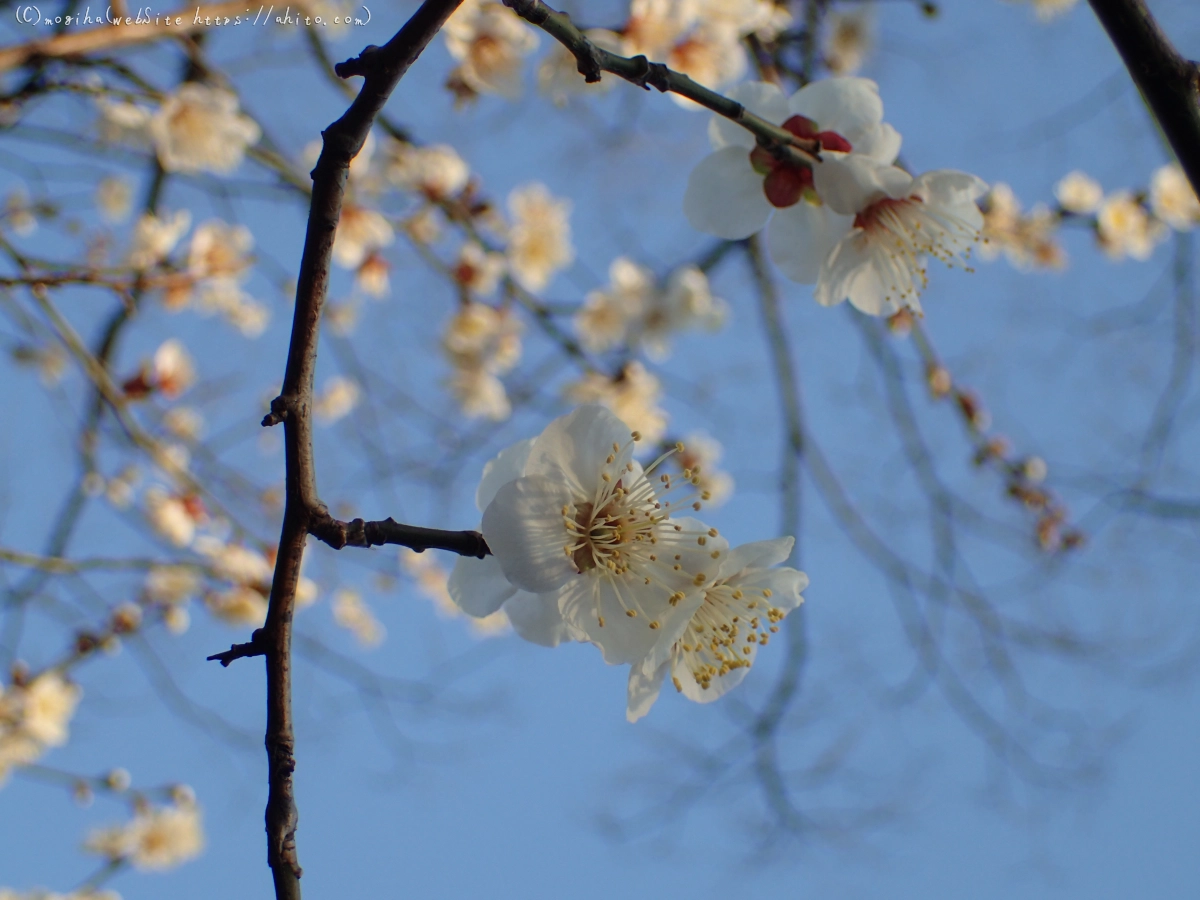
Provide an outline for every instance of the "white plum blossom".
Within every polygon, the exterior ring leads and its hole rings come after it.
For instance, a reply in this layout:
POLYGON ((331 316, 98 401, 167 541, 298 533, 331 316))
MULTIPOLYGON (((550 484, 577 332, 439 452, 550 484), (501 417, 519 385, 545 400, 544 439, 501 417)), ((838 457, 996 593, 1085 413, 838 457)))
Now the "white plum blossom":
POLYGON ((803 603, 801 592, 809 584, 806 574, 790 567, 771 568, 788 558, 795 539, 787 537, 740 546, 727 551, 710 583, 678 604, 683 614, 663 629, 651 651, 630 669, 627 718, 632 722, 644 716, 656 700, 668 670, 675 688, 690 700, 702 703, 714 701, 742 681, 755 660, 758 648, 767 644, 788 612, 803 603))
MULTIPOLYGON (((1037 204, 1026 213, 1010 187, 1003 183, 995 183, 980 202, 983 218, 983 232, 979 255, 986 260, 995 259, 1003 253, 1016 268, 1023 270, 1038 268, 1060 269, 1066 266, 1066 254, 1055 236, 1062 218, 1043 204, 1037 204)), ((1086 185, 1068 185, 1064 194, 1071 203, 1087 203, 1086 185)))
POLYGON ((1169 164, 1158 169, 1152 177, 1150 189, 1150 203, 1155 216, 1177 231, 1189 231, 1200 221, 1200 201, 1188 178, 1177 164, 1169 164))
POLYGON ((1161 222, 1150 216, 1145 208, 1130 191, 1122 190, 1109 195, 1101 205, 1096 218, 1097 235, 1101 248, 1111 259, 1118 260, 1128 256, 1140 261, 1150 259, 1155 247, 1166 235, 1166 228, 1161 222))
POLYGON ((853 75, 861 68, 873 45, 873 12, 869 6, 850 12, 833 12, 828 16, 822 50, 826 66, 834 75, 853 75))
POLYGON ((452 270, 453 279, 469 292, 477 296, 487 296, 494 293, 508 265, 504 254, 486 250, 477 242, 472 240, 464 243, 452 270))
POLYGON ((594 353, 609 350, 625 341, 630 325, 641 316, 649 303, 656 288, 654 276, 649 270, 622 256, 614 259, 609 268, 610 287, 604 290, 596 290, 588 293, 583 306, 574 318, 575 329, 583 346, 594 353))
POLYGON ((507 419, 511 409, 503 384, 497 376, 512 369, 519 361, 521 353, 520 322, 510 311, 472 301, 462 305, 448 324, 443 336, 442 346, 454 370, 450 386, 464 414, 470 417, 484 417, 494 420, 507 419))
POLYGON ((522 91, 521 68, 523 59, 537 49, 539 41, 537 33, 503 4, 487 0, 465 0, 443 27, 447 51, 460 63, 451 75, 451 83, 462 85, 469 92, 498 94, 509 99, 518 97, 522 91))
POLYGON ((531 183, 516 188, 508 196, 508 206, 514 221, 509 233, 507 252, 511 272, 519 284, 530 291, 540 291, 545 288, 555 273, 573 262, 575 254, 571 241, 570 218, 571 200, 554 198, 543 183, 531 183))
POLYGON ((159 486, 148 487, 144 500, 146 516, 153 529, 170 543, 178 547, 185 547, 191 544, 195 536, 197 520, 201 514, 191 498, 174 494, 159 486))
POLYGON ((114 861, 127 860, 137 869, 145 871, 165 871, 194 858, 203 851, 204 839, 199 808, 192 802, 175 802, 169 806, 140 808, 129 822, 94 830, 85 843, 85 849, 114 861))
POLYGON ((1103 199, 1103 190, 1100 184, 1080 170, 1074 170, 1062 178, 1054 187, 1055 196, 1064 211, 1078 215, 1089 215, 1097 211, 1103 199))
POLYGON ((168 398, 173 399, 187 391, 196 380, 195 365, 185 346, 178 339, 170 338, 160 345, 153 356, 149 372, 150 385, 168 398))
POLYGON ((589 404, 553 421, 539 437, 510 447, 486 466, 476 499, 483 512, 482 533, 493 555, 481 560, 462 558, 456 564, 448 585, 452 599, 468 614, 483 617, 503 607, 518 635, 551 647, 565 640, 587 640, 599 646, 607 663, 618 664, 641 659, 650 651, 660 630, 673 622, 681 603, 715 575, 726 546, 716 531, 693 519, 672 517, 702 505, 689 479, 655 474, 656 463, 644 469, 631 457, 640 438, 604 407, 589 404))
POLYGON ((435 145, 423 147, 394 142, 386 166, 386 176, 390 182, 401 189, 420 192, 434 202, 456 196, 467 185, 470 175, 469 167, 454 148, 448 145, 435 145))
POLYGON ((164 260, 187 231, 191 223, 190 213, 186 210, 178 210, 173 215, 160 217, 152 214, 144 214, 135 225, 129 259, 130 265, 136 269, 147 269, 164 260))
POLYGON ((259 126, 250 118, 240 113, 237 96, 230 91, 189 81, 167 98, 148 125, 161 165, 169 172, 195 173, 205 171, 223 174, 231 172, 241 163, 247 147, 257 142, 261 134, 259 126))
POLYGON ((95 194, 96 203, 102 217, 109 223, 119 223, 127 217, 130 211, 132 199, 132 185, 127 179, 117 176, 107 176, 98 183, 95 194))
POLYGON ((920 313, 919 295, 926 282, 924 258, 931 255, 950 265, 964 263, 981 234, 984 219, 976 201, 987 191, 987 185, 974 175, 948 170, 930 172, 915 178, 897 167, 884 165, 858 154, 825 163, 816 169, 817 188, 831 209, 837 213, 854 216, 852 229, 841 239, 822 265, 814 297, 826 307, 848 299, 859 310, 870 315, 891 315, 906 307, 920 313))
POLYGON ((215 617, 231 625, 253 627, 259 627, 265 622, 268 606, 267 599, 260 589, 246 585, 236 585, 223 591, 208 593, 204 598, 206 606, 215 617))
MULTIPOLYGON (((826 163, 807 166, 780 159, 757 145, 753 134, 721 116, 713 118, 709 131, 714 152, 700 161, 690 174, 684 200, 684 213, 695 229, 727 239, 741 239, 756 233, 771 220, 766 239, 771 256, 786 276, 801 283, 815 283, 824 259, 852 225, 852 216, 830 209, 813 177, 826 163)), ((760 82, 745 83, 730 91, 730 97, 763 118, 800 137, 820 140, 824 160, 862 157, 889 166, 898 154, 902 140, 893 127, 882 122, 883 106, 875 82, 860 78, 832 78, 809 84, 788 98, 776 85, 760 82)))
POLYGON ((719 442, 707 434, 693 433, 686 436, 684 440, 684 449, 677 454, 675 461, 681 469, 690 471, 697 486, 702 492, 701 497, 709 507, 715 507, 724 503, 733 492, 734 482, 730 474, 717 468, 723 454, 723 449, 719 442))

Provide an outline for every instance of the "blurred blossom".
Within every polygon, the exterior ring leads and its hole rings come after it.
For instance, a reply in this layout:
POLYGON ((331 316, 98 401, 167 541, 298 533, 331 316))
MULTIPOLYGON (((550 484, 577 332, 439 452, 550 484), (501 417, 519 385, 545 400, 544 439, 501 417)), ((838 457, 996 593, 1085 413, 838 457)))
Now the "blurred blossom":
POLYGON ((1153 174, 1150 190, 1150 204, 1155 216, 1177 231, 1189 231, 1200 221, 1200 201, 1187 177, 1177 164, 1171 163, 1160 168, 1153 174))
POLYGON ((56 747, 64 745, 69 737, 69 723, 82 696, 82 688, 68 681, 61 672, 52 669, 39 675, 22 687, 13 687, 0 696, 3 711, 0 718, 8 722, 7 727, 18 729, 43 746, 56 747))
POLYGON ((197 522, 201 517, 201 513, 186 497, 174 494, 159 486, 151 486, 146 492, 144 499, 145 513, 151 526, 158 534, 177 547, 185 547, 191 544, 195 535, 197 522))
MULTIPOLYGON (((1047 22, 1067 13, 1079 0, 1027 0, 1032 7, 1038 19, 1043 22, 1047 22)), ((1010 0, 1010 2, 1021 2, 1021 0, 1010 0)))
POLYGON ((23 237, 33 234, 37 229, 38 222, 33 205, 30 200, 28 193, 22 188, 18 188, 9 193, 4 204, 4 220, 14 233, 23 237))
POLYGON ((172 214, 161 218, 153 214, 144 214, 135 225, 129 257, 129 264, 136 269, 147 269, 163 261, 171 252, 190 226, 192 218, 187 210, 180 210, 172 214))
POLYGON ((474 241, 468 241, 462 247, 452 271, 455 281, 465 289, 476 296, 485 297, 495 292, 499 282, 505 271, 507 263, 504 254, 484 250, 481 245, 474 241))
POLYGON ((632 323, 641 316, 649 305, 656 287, 653 275, 648 269, 623 256, 614 259, 609 268, 610 285, 608 289, 591 291, 587 295, 583 306, 574 318, 575 331, 584 347, 593 352, 603 352, 622 344, 626 339, 632 323))
POLYGON ((829 14, 822 48, 825 63, 830 72, 836 75, 853 75, 860 70, 872 48, 874 16, 872 7, 865 6, 852 12, 833 12, 829 14))
POLYGON ((513 12, 500 3, 486 0, 465 0, 443 27, 447 52, 460 63, 450 75, 451 84, 475 93, 494 93, 510 99, 518 97, 522 90, 521 69, 524 58, 536 50, 539 40, 537 33, 513 12))
MULTIPOLYGON (((564 46, 556 41, 553 47, 539 66, 537 75, 539 91, 546 96, 558 107, 566 106, 572 96, 606 92, 616 84, 618 77, 609 73, 604 73, 600 81, 589 84, 578 70, 578 59, 564 46)), ((623 38, 617 33, 603 29, 588 29, 583 33, 596 47, 618 55, 624 55, 623 38)))
POLYGON ((241 276, 251 264, 249 254, 254 244, 254 239, 248 228, 243 225, 233 225, 214 218, 198 226, 193 234, 188 253, 188 268, 191 275, 198 279, 218 277, 233 278, 241 276))
POLYGON ((185 604, 199 593, 201 582, 200 575, 195 569, 185 566, 154 566, 148 570, 143 585, 143 594, 147 602, 162 605, 185 604))
POLYGON ((394 239, 393 231, 386 218, 377 211, 365 207, 347 204, 342 209, 333 247, 333 259, 338 265, 348 269, 358 269, 370 252, 390 245, 394 239))
POLYGON ((129 102, 98 95, 95 101, 100 114, 97 129, 101 140, 107 143, 127 144, 136 147, 147 147, 150 142, 150 124, 153 117, 153 110, 129 102))
POLYGON ((437 209, 428 207, 419 211, 404 221, 402 226, 406 234, 416 243, 427 246, 436 243, 440 237, 442 228, 437 209))
POLYGON ((189 629, 191 622, 190 614, 184 606, 169 606, 162 610, 163 624, 172 635, 179 635, 184 633, 189 629))
POLYGON ((607 407, 632 430, 637 432, 651 445, 658 443, 666 432, 668 416, 658 405, 661 389, 658 379, 646 370, 640 362, 634 361, 627 364, 615 379, 594 371, 586 373, 582 378, 568 385, 565 392, 568 399, 577 404, 597 403, 607 407))
POLYGON ((190 388, 196 379, 195 367, 190 355, 180 340, 172 338, 162 343, 156 351, 152 360, 150 372, 151 385, 169 399, 174 399, 190 388))
POLYGON ((168 432, 176 437, 193 442, 198 439, 203 429, 204 423, 203 417, 194 407, 176 406, 167 411, 163 417, 163 426, 168 432))
POLYGON ((385 639, 386 631, 374 616, 363 600, 359 592, 349 589, 339 589, 334 594, 332 600, 332 609, 335 622, 352 633, 361 645, 368 647, 375 647, 385 639))
POLYGON ((1066 255, 1056 237, 1059 224, 1058 216, 1043 206, 1036 206, 1027 214, 1022 213, 1020 204, 1008 184, 996 183, 981 201, 983 221, 983 240, 980 246, 980 257, 990 260, 1004 254, 1013 266, 1022 270, 1035 268, 1060 269, 1066 266, 1066 255))
POLYGON ((359 290, 368 295, 377 298, 386 297, 390 290, 389 276, 390 265, 377 251, 368 254, 357 270, 355 283, 359 290))
POLYGON ((205 597, 205 605, 213 616, 232 626, 259 627, 265 622, 267 610, 267 598, 256 588, 244 585, 238 585, 223 591, 208 593, 205 597))
POLYGON ((217 577, 234 583, 264 586, 270 586, 273 574, 273 566, 261 552, 240 544, 226 543, 208 535, 197 540, 194 548, 196 552, 209 560, 217 577))
POLYGON ((570 219, 571 200, 554 198, 545 186, 539 183, 530 183, 514 189, 508 196, 508 205, 513 221, 510 231, 507 251, 510 267, 515 278, 527 290, 537 292, 545 288, 555 273, 573 262, 575 254, 571 241, 570 219))
POLYGON ((1103 252, 1115 261, 1128 256, 1140 261, 1146 261, 1152 255, 1155 247, 1166 235, 1166 229, 1160 222, 1151 217, 1135 196, 1130 191, 1118 191, 1105 198, 1097 214, 1097 237, 1103 252))
POLYGON ((132 200, 132 184, 126 179, 119 176, 108 176, 100 180, 97 186, 95 196, 97 207, 103 219, 110 223, 118 223, 124 220, 130 213, 132 200))
POLYGON ((501 421, 511 416, 511 406, 504 385, 494 373, 478 363, 469 363, 456 366, 449 382, 451 392, 457 401, 464 416, 468 418, 486 418, 493 421, 501 421))
POLYGON ((522 352, 520 336, 522 329, 520 321, 511 311, 472 301, 461 305, 448 324, 443 335, 442 346, 451 364, 458 368, 478 367, 493 373, 503 373, 512 369, 518 362, 522 352))
POLYGON ((187 82, 167 98, 150 122, 149 129, 161 164, 167 172, 195 173, 204 171, 222 174, 230 173, 241 163, 247 147, 257 142, 261 133, 257 124, 247 116, 240 114, 237 96, 229 91, 194 82, 187 82))
POLYGON ((698 327, 714 332, 723 326, 727 312, 727 306, 723 300, 712 295, 707 276, 695 266, 683 266, 671 273, 664 288, 654 293, 640 325, 640 342, 653 360, 662 361, 669 356, 669 341, 672 334, 689 328, 698 327))
POLYGON ((353 301, 342 301, 340 302, 329 302, 324 307, 323 314, 332 333, 341 337, 350 336, 357 326, 359 318, 359 306, 353 301))
POLYGON ((331 424, 348 415, 359 403, 361 396, 361 390, 356 382, 344 376, 333 376, 326 381, 324 387, 314 398, 313 413, 322 424, 331 424))
POLYGON ((198 856, 204 848, 204 838, 199 809, 192 803, 155 807, 139 807, 132 820, 126 823, 94 830, 85 841, 85 849, 114 861, 127 861, 141 871, 164 871, 173 868, 198 856))
POLYGON ((392 141, 386 167, 386 176, 390 182, 401 189, 419 192, 435 202, 458 195, 468 183, 470 172, 469 167, 453 147, 446 145, 420 146, 392 141))
POLYGON ((106 498, 116 509, 126 509, 132 504, 134 497, 134 489, 140 481, 141 475, 136 466, 130 465, 122 469, 120 473, 106 482, 104 487, 106 498))
POLYGON ((1100 184, 1081 171, 1076 170, 1069 173, 1055 185, 1054 190, 1056 198, 1063 209, 1068 212, 1079 215, 1088 215, 1095 212, 1103 200, 1103 190, 1100 184))

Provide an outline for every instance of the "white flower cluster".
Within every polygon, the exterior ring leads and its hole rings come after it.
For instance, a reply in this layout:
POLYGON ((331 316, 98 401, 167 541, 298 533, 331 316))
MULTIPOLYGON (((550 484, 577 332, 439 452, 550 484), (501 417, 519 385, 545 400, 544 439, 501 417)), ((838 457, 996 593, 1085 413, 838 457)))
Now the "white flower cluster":
POLYGON ((695 702, 712 702, 742 681, 760 648, 768 643, 786 614, 800 604, 808 578, 796 569, 775 566, 790 556, 792 537, 730 548, 717 531, 689 515, 709 499, 693 469, 674 476, 658 470, 670 452, 644 468, 632 456, 642 437, 602 406, 586 405, 552 422, 539 437, 510 446, 486 465, 475 499, 483 515, 481 530, 493 554, 483 559, 459 558, 447 585, 453 601, 468 614, 482 618, 503 611, 520 637, 549 647, 576 640, 596 644, 608 664, 630 664, 627 718, 632 722, 649 712, 668 673, 676 689, 695 702))
POLYGON ((141 804, 128 822, 95 830, 88 836, 84 849, 107 858, 112 862, 128 862, 141 871, 163 871, 173 868, 198 856, 204 848, 204 837, 200 812, 191 796, 190 789, 175 790, 176 800, 170 805, 157 807, 141 804))
POLYGON ((247 149, 258 141, 261 131, 255 121, 240 112, 238 98, 229 90, 189 81, 164 99, 158 109, 154 110, 132 103, 102 97, 97 101, 101 115, 99 130, 102 138, 109 141, 153 146, 163 169, 169 172, 229 174, 240 165, 247 149))
POLYGON ((35 762, 47 749, 64 745, 68 738, 68 725, 82 694, 81 688, 69 681, 59 670, 51 669, 27 681, 15 682, 6 688, 0 685, 0 786, 5 781, 12 768, 35 762))
POLYGON ((919 295, 926 282, 925 256, 963 266, 984 225, 976 201, 987 188, 976 176, 943 169, 914 177, 894 164, 902 142, 899 134, 883 121, 883 107, 875 82, 859 78, 832 78, 809 84, 788 98, 773 84, 755 82, 741 85, 729 93, 732 99, 799 138, 819 142, 822 160, 811 164, 759 147, 750 132, 719 116, 709 126, 714 151, 691 172, 684 201, 684 213, 696 229, 729 239, 745 239, 768 224, 767 245, 773 259, 787 277, 801 283, 816 283, 815 298, 824 306, 848 300, 861 311, 873 315, 892 315, 905 307, 920 312, 919 295))
POLYGON ((602 352, 621 345, 642 346, 651 358, 661 362, 669 355, 669 338, 672 333, 694 327, 715 331, 724 324, 727 308, 723 300, 712 295, 706 274, 691 265, 673 271, 664 286, 659 286, 650 270, 624 257, 617 257, 609 267, 611 287, 589 293, 574 321, 576 331, 584 347, 594 352, 602 352))
POLYGON ((1038 205, 1026 214, 1009 186, 996 183, 982 201, 985 241, 980 254, 991 259, 1003 253, 1018 268, 1063 268, 1067 257, 1055 237, 1064 220, 1084 221, 1093 231, 1098 247, 1113 261, 1130 258, 1144 262, 1172 230, 1189 231, 1200 223, 1200 200, 1178 164, 1167 164, 1154 172, 1147 191, 1120 189, 1107 194, 1099 183, 1082 171, 1071 171, 1055 185, 1056 209, 1038 205))
POLYGON ((442 347, 454 370, 449 385, 465 416, 502 420, 510 416, 511 407, 505 388, 499 377, 517 364, 521 356, 520 323, 510 309, 494 307, 480 302, 469 301, 460 307, 448 324, 443 336, 442 347))

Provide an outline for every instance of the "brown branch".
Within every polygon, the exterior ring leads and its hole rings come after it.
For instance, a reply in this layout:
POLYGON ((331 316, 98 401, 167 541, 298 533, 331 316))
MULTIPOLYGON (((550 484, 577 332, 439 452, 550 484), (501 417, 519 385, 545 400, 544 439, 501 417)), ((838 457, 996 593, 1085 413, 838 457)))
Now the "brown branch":
POLYGON ((1200 65, 1181 56, 1162 31, 1142 0, 1088 0, 1125 63, 1135 84, 1141 92, 1196 192, 1200 195, 1200 65))
POLYGON ((571 20, 568 14, 552 9, 539 0, 503 0, 504 5, 560 42, 577 59, 578 69, 588 83, 601 81, 601 72, 609 72, 647 90, 652 87, 662 92, 676 93, 738 124, 756 136, 760 143, 794 162, 808 165, 820 159, 820 141, 800 138, 781 127, 756 115, 740 104, 699 84, 686 75, 672 70, 664 64, 647 61, 646 56, 624 57, 607 51, 593 44, 571 20))
MULTIPOLYGON (((321 313, 327 290, 332 248, 341 211, 350 162, 362 148, 375 120, 397 83, 462 0, 428 0, 384 47, 368 47, 357 59, 346 65, 365 80, 347 112, 323 132, 323 148, 312 174, 313 183, 307 229, 297 284, 296 304, 282 389, 262 425, 285 424, 286 502, 266 621, 250 642, 210 657, 224 664, 245 656, 265 655, 267 675, 267 719, 265 740, 269 767, 269 792, 265 816, 268 839, 268 863, 272 869, 277 900, 299 900, 301 873, 295 839, 298 818, 292 779, 295 764, 290 689, 292 622, 302 557, 309 532, 333 544, 368 546, 372 543, 425 541, 425 546, 443 546, 445 533, 412 529, 392 523, 341 523, 331 517, 318 495, 312 441, 313 383, 321 313)), ((482 541, 458 537, 457 542, 478 556, 482 541)))
POLYGON ((0 72, 6 72, 40 59, 71 57, 153 41, 163 38, 183 36, 207 28, 205 18, 229 18, 246 13, 245 2, 226 2, 212 5, 178 9, 162 15, 162 20, 182 18, 181 24, 167 26, 161 23, 149 22, 114 25, 100 16, 100 24, 95 28, 63 34, 44 40, 37 40, 0 49, 0 72))
POLYGON ((475 531, 449 531, 411 526, 395 522, 392 518, 380 521, 365 522, 361 518, 348 522, 340 521, 325 513, 316 513, 310 521, 308 532, 336 550, 346 546, 367 547, 389 544, 404 546, 419 552, 429 549, 449 550, 463 556, 482 558, 491 553, 481 533, 475 531))

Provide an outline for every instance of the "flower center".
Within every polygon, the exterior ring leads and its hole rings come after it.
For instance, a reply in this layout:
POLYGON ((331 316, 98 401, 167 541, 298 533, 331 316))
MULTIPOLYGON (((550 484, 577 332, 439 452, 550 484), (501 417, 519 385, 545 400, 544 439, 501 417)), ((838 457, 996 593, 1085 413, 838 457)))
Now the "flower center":
MULTIPOLYGON (((623 448, 614 443, 599 473, 596 489, 591 497, 583 496, 581 489, 575 502, 561 507, 562 523, 568 537, 563 549, 580 575, 608 579, 626 616, 630 618, 645 617, 651 630, 659 628, 660 622, 637 597, 648 589, 657 601, 648 608, 661 610, 663 599, 673 608, 686 596, 685 591, 703 585, 708 579, 702 572, 685 570, 684 551, 703 546, 718 535, 716 529, 689 529, 671 520, 673 505, 677 509, 689 504, 697 512, 708 493, 699 487, 698 470, 684 470, 683 477, 661 474, 657 486, 648 477, 661 462, 683 448, 678 444, 641 472, 630 459, 633 442, 641 436, 637 435, 623 448), (685 496, 666 499, 680 490, 685 496)), ((716 561, 722 552, 713 549, 704 557, 716 561)), ((606 623, 598 605, 595 613, 601 627, 606 623)))
MULTIPOLYGON (((748 585, 744 587, 720 583, 706 590, 704 602, 695 613, 683 635, 674 647, 675 655, 680 655, 698 685, 706 691, 714 678, 722 677, 737 669, 751 667, 757 647, 767 645, 771 634, 779 632, 778 624, 786 616, 786 612, 770 605, 771 590, 748 585)), ((677 689, 682 689, 678 679, 673 679, 677 689)))
MULTIPOLYGON (((785 208, 795 204, 808 193, 813 191, 813 173, 810 167, 779 158, 763 147, 755 147, 750 154, 751 166, 764 177, 764 193, 770 204, 777 208, 785 208)), ((780 126, 798 137, 818 140, 822 151, 851 152, 851 143, 835 131, 818 131, 816 123, 804 116, 794 115, 780 126)), ((810 198, 816 201, 815 191, 810 198)))

